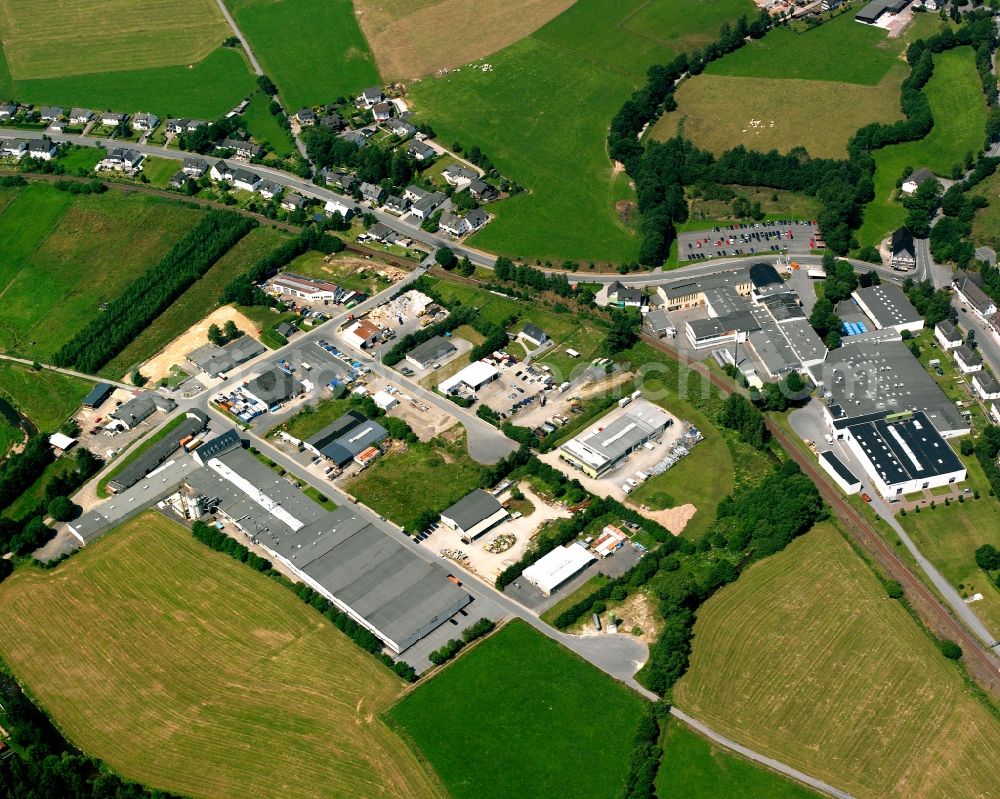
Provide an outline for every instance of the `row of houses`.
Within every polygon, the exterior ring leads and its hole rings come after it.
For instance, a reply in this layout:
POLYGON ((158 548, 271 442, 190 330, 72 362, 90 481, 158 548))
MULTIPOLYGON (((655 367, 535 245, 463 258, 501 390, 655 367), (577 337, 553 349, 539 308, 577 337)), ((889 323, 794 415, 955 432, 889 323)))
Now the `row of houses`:
POLYGON ((28 157, 46 161, 50 160, 57 154, 57 145, 49 139, 43 138, 32 138, 26 139, 22 138, 0 139, 0 157, 9 157, 18 160, 24 157, 28 157))

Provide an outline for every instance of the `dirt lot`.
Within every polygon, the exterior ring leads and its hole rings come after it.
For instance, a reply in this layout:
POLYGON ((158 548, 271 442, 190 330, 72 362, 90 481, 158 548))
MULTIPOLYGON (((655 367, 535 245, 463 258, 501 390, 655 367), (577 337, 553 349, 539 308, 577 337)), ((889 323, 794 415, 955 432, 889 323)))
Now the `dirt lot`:
POLYGON ((664 526, 675 536, 680 535, 688 523, 698 510, 696 506, 690 503, 660 511, 645 510, 630 501, 625 504, 633 508, 646 517, 664 526))
MULTIPOLYGON (((568 518, 570 514, 565 508, 548 504, 532 490, 528 484, 522 483, 520 487, 526 498, 535 507, 533 512, 518 519, 508 519, 485 533, 470 545, 462 543, 458 533, 442 525, 422 542, 437 555, 444 549, 464 552, 469 560, 462 561, 460 565, 490 583, 505 569, 523 556, 532 538, 544 523, 561 518, 568 518), (517 539, 511 548, 501 553, 490 553, 485 547, 502 534, 513 534, 517 539)), ((509 490, 498 497, 505 505, 510 498, 509 490)))
POLYGON ((398 418, 408 423, 421 441, 428 441, 457 424, 457 418, 433 406, 429 406, 411 397, 399 383, 377 377, 366 384, 369 392, 373 394, 380 390, 385 390, 389 387, 401 389, 393 395, 401 401, 386 414, 398 418))
POLYGON ((207 333, 210 326, 214 323, 221 328, 227 321, 232 320, 238 328, 248 334, 257 329, 255 323, 231 306, 224 306, 214 311, 175 339, 160 352, 140 367, 141 373, 150 379, 150 383, 154 384, 164 377, 169 376, 171 366, 176 364, 190 374, 195 371, 194 367, 186 363, 186 355, 195 349, 208 343, 207 333))
POLYGON ((528 35, 572 5, 573 0, 508 0, 504 3, 484 4, 468 0, 421 0, 403 3, 398 0, 359 0, 355 4, 357 18, 372 48, 380 73, 387 79, 415 79, 442 69, 449 69, 495 52, 528 35))
POLYGON ((575 398, 586 399, 592 396, 605 393, 627 382, 632 377, 632 373, 626 372, 605 377, 595 381, 586 380, 573 386, 565 392, 559 392, 557 388, 547 393, 546 405, 532 404, 519 411, 512 420, 516 424, 529 427, 536 427, 557 413, 571 418, 570 406, 575 398))
MULTIPOLYGON (((654 604, 642 591, 630 595, 625 601, 610 609, 618 619, 618 635, 628 635, 650 645, 655 642, 663 622, 656 614, 654 604), (632 632, 635 627, 642 631, 640 636, 633 636, 632 632)), ((609 635, 607 628, 609 613, 602 615, 602 631, 595 630, 589 613, 569 632, 582 637, 604 635, 609 635)))

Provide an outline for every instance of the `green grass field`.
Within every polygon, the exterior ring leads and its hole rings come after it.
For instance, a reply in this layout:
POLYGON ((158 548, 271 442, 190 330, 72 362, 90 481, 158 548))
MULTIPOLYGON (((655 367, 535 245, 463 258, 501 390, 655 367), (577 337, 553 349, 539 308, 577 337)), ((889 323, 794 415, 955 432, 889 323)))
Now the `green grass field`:
POLYGON ((25 519, 44 499, 47 486, 57 477, 69 476, 77 467, 72 454, 66 457, 60 457, 46 467, 39 478, 30 486, 12 503, 2 512, 5 517, 19 521, 25 519))
POLYGON ((82 400, 93 387, 93 383, 73 377, 46 370, 35 371, 26 366, 6 361, 0 361, 0 393, 6 397, 22 415, 26 416, 40 431, 53 432, 72 414, 78 409, 82 400))
POLYGON ((1000 249, 1000 174, 995 174, 985 180, 974 189, 970 191, 970 195, 985 197, 989 203, 987 207, 977 211, 973 224, 972 239, 978 245, 1000 249))
POLYGON ((986 108, 971 48, 961 48, 937 54, 934 59, 935 70, 925 89, 935 123, 929 134, 921 140, 883 148, 874 152, 876 171, 874 176, 875 198, 865 209, 863 223, 856 236, 862 245, 876 244, 904 222, 907 213, 901 203, 893 201, 897 181, 906 166, 917 168, 925 167, 942 176, 949 176, 953 165, 963 162, 967 153, 975 154, 982 148, 985 132, 986 108))
POLYGON ((166 188, 170 179, 181 167, 182 163, 178 160, 153 156, 149 156, 143 162, 142 167, 142 171, 151 185, 160 188, 166 188))
POLYGON ((331 257, 314 251, 310 251, 294 259, 285 269, 290 272, 333 282, 342 287, 374 295, 389 287, 390 282, 377 274, 375 270, 382 266, 378 261, 367 261, 354 254, 344 253, 337 254, 331 257))
POLYGON ((223 288, 228 281, 289 238, 289 234, 272 228, 260 227, 254 229, 213 265, 205 275, 190 287, 162 314, 100 371, 102 375, 116 379, 129 373, 131 369, 152 357, 179 335, 201 320, 216 307, 223 288))
POLYGON ((510 623, 410 693, 389 711, 389 718, 435 768, 453 799, 507 799, 511 797, 616 797, 624 778, 628 745, 642 712, 642 699, 519 620, 510 623))
POLYGON ((14 425, 2 415, 0 415, 0 462, 6 456, 11 447, 19 444, 24 441, 24 434, 22 430, 14 425))
POLYGON ((289 133, 278 122, 277 117, 271 114, 269 108, 270 98, 258 91, 253 97, 243 115, 248 133, 262 144, 269 143, 274 149, 276 156, 283 157, 294 155, 297 151, 289 133))
POLYGON ((1000 722, 970 693, 960 675, 901 606, 888 598, 880 584, 832 525, 825 522, 778 554, 751 566, 736 583, 720 591, 699 610, 690 669, 672 692, 676 705, 733 739, 814 775, 862 799, 896 797, 988 797, 1000 780, 1000 722))
POLYGON ((888 39, 884 30, 855 22, 853 13, 845 13, 811 30, 799 34, 787 27, 778 27, 761 40, 752 41, 746 46, 709 65, 706 74, 758 78, 775 78, 837 82, 877 86, 899 59, 905 39, 888 39))
POLYGON ((664 755, 656 781, 658 796, 676 799, 813 799, 818 795, 809 790, 755 765, 716 746, 679 722, 671 721, 663 738, 664 755))
POLYGON ((1000 588, 975 564, 974 553, 979 546, 989 543, 1000 548, 1000 526, 996 522, 1000 509, 1000 501, 989 495, 989 484, 976 458, 962 458, 968 469, 969 478, 965 485, 981 494, 979 500, 969 499, 962 503, 953 503, 947 507, 940 503, 932 510, 924 509, 918 514, 912 513, 897 518, 914 540, 921 553, 936 566, 963 597, 970 597, 978 592, 984 597, 970 606, 990 631, 1000 631, 1000 588))
POLYGON ((304 441, 340 417, 350 409, 350 401, 347 397, 339 399, 323 399, 314 406, 306 406, 284 424, 275 429, 287 432, 294 437, 304 441))
POLYGON ((90 174, 97 163, 105 157, 105 151, 100 148, 75 146, 71 145, 68 149, 64 150, 57 161, 71 174, 79 170, 90 174))
POLYGON ((380 514, 409 529, 414 526, 419 514, 428 509, 442 509, 454 503, 479 486, 483 476, 483 467, 473 461, 467 452, 464 429, 458 428, 462 432, 449 431, 429 441, 406 445, 405 451, 391 451, 346 485, 346 490, 380 514), (407 491, 399 491, 402 485, 407 487, 407 491))
POLYGON ((368 86, 381 83, 370 49, 357 23, 351 0, 227 0, 230 8, 266 73, 277 85, 290 114, 302 106, 333 102, 339 96, 352 97, 368 86))
POLYGON ((5 241, 5 256, 0 262, 0 291, 4 299, 4 312, 0 320, 0 347, 3 351, 46 361, 66 341, 100 312, 100 303, 111 300, 143 270, 157 262, 195 223, 202 212, 175 202, 140 194, 71 195, 44 184, 31 184, 19 190, 0 190, 0 195, 14 195, 0 211, 0 241, 5 241))
MULTIPOLYGON (((751 203, 759 202, 766 217, 774 215, 779 218, 814 219, 820 208, 819 202, 814 198, 800 193, 759 187, 747 187, 736 185, 728 186, 739 196, 747 198, 751 203)), ((716 220, 728 222, 739 221, 732 214, 732 201, 706 200, 702 198, 691 198, 689 205, 690 220, 684 224, 684 228, 696 229, 707 221, 716 220)))
POLYGON ((22 569, 0 586, 5 612, 0 619, 0 651, 20 681, 72 742, 125 776, 154 787, 194 797, 318 797, 345 796, 440 797, 444 793, 399 738, 379 718, 378 713, 401 694, 401 681, 278 583, 195 541, 185 528, 155 513, 146 513, 105 536, 53 571, 22 569))

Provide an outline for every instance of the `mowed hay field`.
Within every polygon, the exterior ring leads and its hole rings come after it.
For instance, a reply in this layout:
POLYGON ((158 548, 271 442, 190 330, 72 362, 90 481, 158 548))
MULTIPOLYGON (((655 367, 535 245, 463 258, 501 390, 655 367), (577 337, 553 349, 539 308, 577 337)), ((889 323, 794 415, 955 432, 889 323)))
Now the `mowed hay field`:
POLYGON ((382 83, 371 51, 358 25, 351 0, 225 0, 268 76, 275 82, 290 113, 303 106, 334 102, 339 96, 352 97, 368 86, 382 83))
POLYGON ((888 598, 880 584, 832 525, 824 522, 780 553, 752 566, 738 581, 709 600, 699 612, 690 669, 673 690, 674 704, 727 736, 822 779, 861 799, 893 797, 991 797, 1000 783, 1000 722, 969 692, 955 667, 947 661, 901 606, 888 598))
POLYGON ((883 148, 873 153, 876 164, 874 179, 876 198, 864 209, 864 221, 856 236, 861 245, 876 244, 904 222, 907 213, 902 204, 893 200, 897 181, 906 166, 917 168, 925 167, 942 176, 950 176, 953 165, 963 162, 967 153, 975 154, 983 148, 987 109, 975 63, 974 52, 969 46, 943 52, 934 56, 934 73, 924 88, 934 120, 934 126, 924 139, 883 148))
POLYGON ((465 653, 403 698, 388 715, 437 771, 453 799, 552 799, 592 799, 617 796, 624 781, 629 744, 643 712, 644 699, 520 620, 515 620, 465 653))
POLYGON ((442 142, 481 147, 503 174, 527 188, 528 192, 490 206, 497 218, 472 238, 472 244, 506 255, 566 260, 622 262, 636 259, 639 240, 618 216, 614 202, 626 198, 612 180, 612 167, 605 152, 608 124, 624 100, 644 81, 648 66, 672 59, 678 50, 716 37, 722 21, 753 13, 753 4, 740 0, 694 3, 681 0, 629 0, 610 4, 601 0, 580 0, 535 33, 484 59, 491 69, 484 71, 481 64, 466 65, 441 77, 429 77, 409 86, 413 107, 422 120, 432 125, 442 142), (673 23, 645 23, 645 14, 673 23))
POLYGON ((0 37, 12 77, 16 79, 54 77, 174 65, 186 65, 202 60, 231 33, 215 0, 102 0, 98 3, 88 0, 61 0, 42 9, 37 0, 0 0, 0 37))
POLYGON ((0 189, 0 241, 4 241, 4 256, 0 261, 0 301, 5 309, 0 317, 0 351, 48 361, 56 350, 100 312, 100 304, 114 298, 144 270, 158 261, 197 221, 202 211, 171 201, 139 194, 126 195, 113 190, 101 195, 72 195, 42 183, 33 183, 19 189, 0 189))
POLYGON ((403 683, 286 588, 194 540, 185 528, 154 513, 145 513, 98 541, 53 571, 23 569, 0 585, 0 651, 18 677, 73 742, 126 776, 152 786, 193 797, 435 797, 443 794, 406 746, 378 719, 378 712, 400 694, 403 683))
POLYGON ((235 276, 247 270, 252 264, 289 239, 289 234, 271 228, 259 227, 254 229, 218 260, 202 278, 198 280, 172 303, 170 307, 101 370, 101 375, 119 380, 132 369, 155 355, 174 339, 208 315, 217 305, 224 286, 235 276))
POLYGON ((491 54, 527 36, 573 4, 573 0, 508 0, 502 3, 485 4, 474 0, 357 0, 355 4, 357 19, 370 44, 380 71, 386 80, 412 80, 442 69, 449 69, 491 54))

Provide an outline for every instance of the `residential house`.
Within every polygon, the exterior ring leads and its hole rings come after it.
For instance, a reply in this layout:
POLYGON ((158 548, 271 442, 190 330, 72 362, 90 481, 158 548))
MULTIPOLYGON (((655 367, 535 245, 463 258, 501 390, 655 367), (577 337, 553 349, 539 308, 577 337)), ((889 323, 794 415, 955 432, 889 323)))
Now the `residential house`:
POLYGON ((1000 384, 992 374, 984 370, 982 370, 972 375, 971 382, 978 395, 984 400, 995 400, 1000 399, 1000 384))
POLYGON ((167 118, 165 125, 165 132, 168 134, 175 135, 186 131, 187 125, 189 120, 185 118, 167 118))
POLYGON ((158 117, 154 114, 146 113, 137 113, 133 119, 133 126, 135 130, 148 132, 154 130, 158 125, 160 121, 158 117))
POLYGON ((347 205, 344 201, 337 199, 332 199, 327 201, 324 209, 327 215, 331 216, 335 213, 340 213, 344 220, 350 220, 354 214, 354 210, 352 206, 347 205))
POLYGON ((948 350, 955 349, 962 345, 963 341, 962 337, 960 333, 952 322, 948 320, 944 320, 935 325, 934 336, 942 350, 948 350))
POLYGON ((820 11, 829 11, 838 8, 845 0, 822 0, 820 7, 820 11))
POLYGON ((471 209, 464 217, 465 222, 470 232, 473 232, 479 229, 489 221, 489 216, 483 209, 471 209))
POLYGON ((464 217, 460 217, 449 211, 443 213, 439 221, 439 225, 440 229, 454 236, 461 236, 469 231, 468 225, 464 217))
POLYGON ((182 171, 188 175, 195 177, 201 177, 208 169, 208 164, 204 159, 193 157, 185 157, 183 161, 182 171))
POLYGON ((0 121, 10 121, 16 114, 18 109, 18 105, 14 103, 4 103, 0 105, 0 121))
POLYGON ((100 121, 103 126, 110 127, 116 127, 123 123, 127 123, 130 118, 128 114, 107 111, 102 113, 100 121))
POLYGON ((407 151, 409 155, 419 162, 430 161, 436 157, 437 151, 425 142, 421 141, 413 141, 408 146, 407 151))
POLYGON ((964 344, 953 351, 953 358, 960 371, 964 374, 969 374, 983 370, 983 362, 982 358, 977 352, 967 345, 964 344))
POLYGON ((416 217, 422 220, 430 217, 441 203, 443 203, 447 198, 442 192, 432 192, 414 203, 411 207, 411 214, 416 217))
POLYGON ((910 231, 904 227, 898 229, 892 234, 891 249, 891 265, 893 269, 902 271, 914 269, 916 265, 915 243, 910 231))
POLYGON ((453 163, 444 170, 442 175, 446 181, 451 185, 461 189, 471 184, 471 182, 479 177, 478 173, 473 170, 458 163, 453 163))
POLYGON ((0 141, 0 156, 7 157, 12 157, 19 159, 28 153, 28 142, 23 139, 5 139, 0 141))
POLYGON ((331 113, 319 119, 318 123, 320 126, 339 131, 345 127, 345 122, 337 113, 331 113))
POLYGON ((295 114, 295 118, 301 126, 314 126, 316 123, 316 115, 314 109, 305 107, 298 110, 295 114))
POLYGON ((362 199, 376 205, 381 204, 385 199, 387 195, 387 191, 379 185, 363 182, 360 188, 362 199))
POLYGON ((915 170, 902 184, 901 191, 907 195, 911 195, 915 193, 921 184, 929 180, 935 179, 934 173, 925 168, 915 170))
POLYGON ((242 159, 248 160, 252 158, 258 158, 263 156, 263 150, 252 142, 228 138, 223 140, 219 146, 223 149, 233 149, 235 157, 242 159))
POLYGON ((477 178, 470 183, 468 189, 470 193, 474 197, 481 202, 490 202, 494 200, 498 197, 498 192, 492 185, 481 179, 477 178))
POLYGON ((130 148, 116 147, 107 150, 105 158, 95 166, 95 171, 109 170, 114 171, 120 171, 132 174, 140 170, 146 155, 130 148))
POLYGON ((395 118, 392 118, 387 121, 385 126, 390 132, 404 140, 412 136, 416 133, 416 128, 408 122, 395 118))
POLYGON ((356 178, 352 175, 345 172, 339 171, 323 170, 322 175, 327 185, 332 186, 344 192, 352 192, 357 182, 356 178))
POLYGON ((51 122, 63 116, 65 109, 55 106, 42 106, 39 110, 40 120, 46 122, 51 122))
POLYGON ((266 180, 262 182, 257 190, 265 199, 273 199, 280 196, 284 190, 284 186, 274 181, 266 180))
POLYGON ((357 98, 357 104, 362 107, 367 109, 371 109, 377 104, 382 102, 385 98, 381 89, 376 86, 372 86, 365 89, 357 98))
POLYGON ((970 306, 974 313, 985 321, 997 312, 997 306, 993 301, 983 290, 980 283, 981 279, 978 274, 959 269, 955 273, 952 286, 963 302, 970 306))
POLYGON ((289 211, 305 210, 304 209, 307 203, 307 199, 301 195, 293 192, 283 196, 281 203, 281 207, 289 211))
POLYGON ((69 114, 69 120, 72 125, 85 125, 89 123, 94 115, 93 110, 82 108, 72 108, 69 114))
POLYGON ((62 133, 67 130, 70 126, 70 122, 63 120, 57 120, 50 123, 50 124, 48 129, 53 132, 62 133))
POLYGON ((412 184, 404 190, 403 198, 410 201, 412 203, 417 202, 423 199, 432 192, 415 184, 412 184))
POLYGON ((369 137, 363 132, 364 128, 359 130, 347 130, 340 134, 340 137, 354 144, 358 148, 360 149, 366 146, 369 137))
POLYGON ((410 206, 410 201, 404 198, 393 195, 390 195, 386 200, 383 209, 388 212, 398 215, 402 215, 406 213, 410 206))
POLYGON ((385 102, 375 104, 372 108, 372 110, 375 121, 382 122, 389 120, 392 115, 392 104, 385 102))
POLYGON ((540 328, 530 323, 525 323, 518 335, 518 339, 529 344, 534 348, 541 347, 549 342, 549 336, 540 328))
POLYGON ((232 171, 232 183, 235 188, 247 191, 256 191, 262 185, 262 178, 254 172, 242 168, 238 168, 232 171))
POLYGON ((212 180, 217 181, 228 181, 232 179, 232 169, 222 160, 220 160, 211 166, 209 173, 212 180))
POLYGON ((607 295, 609 303, 618 305, 620 307, 630 307, 642 309, 647 301, 647 297, 641 287, 627 286, 617 280, 608 286, 607 295))
POLYGON ((395 231, 388 226, 380 222, 373 225, 363 234, 367 240, 375 241, 381 243, 390 243, 395 237, 395 231))
POLYGON ((183 189, 186 185, 187 181, 191 176, 187 174, 184 170, 178 170, 170 179, 168 184, 170 188, 179 189, 183 189))

